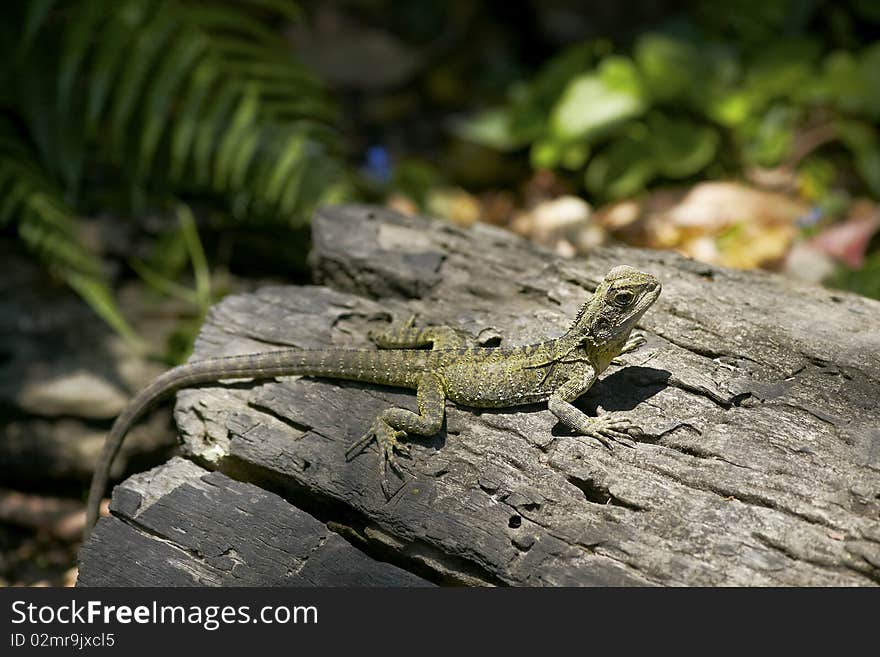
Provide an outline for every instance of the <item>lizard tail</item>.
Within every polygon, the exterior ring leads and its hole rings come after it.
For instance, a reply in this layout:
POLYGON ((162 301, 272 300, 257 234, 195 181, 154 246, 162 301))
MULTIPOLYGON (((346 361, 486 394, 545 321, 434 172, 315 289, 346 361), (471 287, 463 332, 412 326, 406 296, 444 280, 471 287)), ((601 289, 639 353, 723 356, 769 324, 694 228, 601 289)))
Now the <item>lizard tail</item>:
POLYGON ((160 399, 184 387, 226 379, 245 378, 263 379, 289 375, 312 375, 413 387, 416 380, 413 375, 422 367, 426 352, 406 352, 396 358, 409 367, 405 369, 388 367, 388 361, 395 358, 388 351, 364 350, 316 350, 283 349, 275 351, 226 357, 212 358, 177 366, 158 377, 136 395, 115 421, 106 439, 96 465, 89 491, 83 540, 87 538, 98 519, 100 504, 108 483, 110 469, 128 430, 141 415, 160 399))
POLYGON ((101 500, 107 487, 110 469, 130 426, 147 410, 162 398, 184 387, 218 380, 241 377, 256 378, 266 378, 297 373, 314 362, 314 352, 291 349, 285 349, 267 353, 208 359, 178 366, 160 375, 134 397, 113 424, 100 453, 91 482, 86 507, 86 520, 83 539, 85 541, 98 519, 101 500))

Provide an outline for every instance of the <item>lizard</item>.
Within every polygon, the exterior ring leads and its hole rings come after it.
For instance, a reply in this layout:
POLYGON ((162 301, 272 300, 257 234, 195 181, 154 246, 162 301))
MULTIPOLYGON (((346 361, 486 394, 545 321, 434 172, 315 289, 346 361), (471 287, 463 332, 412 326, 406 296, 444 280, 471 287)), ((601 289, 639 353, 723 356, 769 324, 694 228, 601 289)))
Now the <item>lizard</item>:
POLYGON ((638 349, 645 339, 631 335, 634 326, 660 295, 661 285, 656 277, 622 264, 610 270, 578 312, 568 330, 558 337, 522 346, 467 346, 464 333, 447 326, 413 327, 413 317, 399 326, 368 334, 379 349, 286 349, 193 361, 168 370, 143 388, 116 418, 101 450, 89 490, 84 540, 95 525, 113 461, 129 428, 147 409, 164 396, 184 387, 230 379, 250 378, 255 380, 295 375, 350 380, 416 390, 418 412, 391 406, 378 416, 364 435, 347 449, 346 458, 350 460, 375 440, 379 449, 379 476, 382 489, 388 497, 388 467, 402 477, 396 454, 408 455, 410 446, 400 440, 409 434, 432 436, 442 429, 447 399, 464 407, 501 408, 544 402, 559 421, 573 431, 596 439, 610 448, 613 442, 634 446, 628 432, 634 428, 628 420, 610 412, 591 418, 571 403, 588 390, 616 356, 638 349))

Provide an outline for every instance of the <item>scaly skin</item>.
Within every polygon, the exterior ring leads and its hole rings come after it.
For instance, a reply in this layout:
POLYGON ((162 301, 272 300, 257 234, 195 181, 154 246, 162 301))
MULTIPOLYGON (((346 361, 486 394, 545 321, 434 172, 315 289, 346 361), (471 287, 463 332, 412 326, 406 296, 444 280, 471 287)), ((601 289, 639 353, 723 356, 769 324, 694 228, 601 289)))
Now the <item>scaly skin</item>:
POLYGON ((565 425, 578 433, 596 438, 609 447, 613 441, 632 446, 626 431, 630 426, 626 419, 608 414, 592 419, 570 403, 585 393, 616 356, 639 347, 641 338, 628 339, 634 326, 659 295, 661 287, 657 278, 624 265, 612 269, 577 315, 570 329, 560 337, 531 345, 491 348, 466 346, 463 334, 449 327, 413 328, 412 319, 396 328, 370 335, 381 350, 282 350, 192 362, 169 370, 140 391, 116 420, 103 447, 90 488, 87 506, 86 537, 96 522, 111 465, 129 428, 149 406, 169 393, 188 386, 234 378, 260 379, 296 375, 349 380, 416 389, 419 413, 399 408, 388 408, 375 419, 367 433, 348 450, 347 457, 355 456, 375 438, 380 448, 379 473, 383 491, 387 492, 387 466, 399 472, 395 452, 406 453, 409 448, 398 441, 407 434, 435 435, 442 426, 447 398, 462 406, 498 408, 546 401, 551 412, 565 425), (431 344, 431 351, 412 349, 431 344))

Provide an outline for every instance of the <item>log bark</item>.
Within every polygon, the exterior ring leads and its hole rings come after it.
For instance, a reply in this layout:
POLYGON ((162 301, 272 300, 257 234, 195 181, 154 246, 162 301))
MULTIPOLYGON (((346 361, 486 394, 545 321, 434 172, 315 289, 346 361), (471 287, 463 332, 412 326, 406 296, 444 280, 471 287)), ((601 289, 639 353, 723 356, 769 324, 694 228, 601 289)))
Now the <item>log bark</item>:
POLYGON ((530 343, 563 332, 586 297, 610 267, 626 263, 659 276, 664 292, 640 323, 648 344, 610 369, 579 404, 582 409, 626 412, 642 430, 636 448, 611 449, 561 428, 544 406, 489 411, 447 406, 447 421, 438 437, 411 439, 413 457, 401 461, 407 474, 390 500, 380 490, 374 449, 346 463, 344 451, 389 404, 415 409, 414 394, 389 388, 306 378, 211 385, 179 392, 175 415, 189 461, 178 460, 127 481, 114 494, 111 519, 104 519, 81 554, 80 584, 242 583, 257 584, 301 583, 316 551, 325 564, 344 552, 353 572, 340 563, 307 581, 315 583, 454 583, 485 585, 878 585, 880 577, 880 303, 846 293, 793 282, 777 275, 719 269, 668 253, 622 248, 600 249, 586 259, 564 260, 486 224, 464 230, 434 219, 408 218, 377 207, 342 206, 322 209, 313 217, 313 264, 318 287, 270 287, 253 294, 228 297, 211 311, 197 343, 193 359, 286 347, 367 346, 366 331, 416 313, 419 323, 455 325, 486 345, 530 343), (146 559, 121 558, 133 552, 146 559))

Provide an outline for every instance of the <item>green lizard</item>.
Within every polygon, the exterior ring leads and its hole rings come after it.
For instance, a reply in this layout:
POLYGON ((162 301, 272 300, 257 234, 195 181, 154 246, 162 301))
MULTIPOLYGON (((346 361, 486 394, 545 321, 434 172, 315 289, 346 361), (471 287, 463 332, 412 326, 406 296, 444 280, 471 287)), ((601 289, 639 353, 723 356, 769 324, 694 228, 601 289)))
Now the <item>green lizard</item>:
POLYGON ((159 376, 136 395, 114 423, 102 449, 91 484, 87 505, 86 536, 95 524, 111 465, 129 428, 148 407, 162 397, 183 387, 232 378, 263 379, 291 375, 344 379, 413 389, 417 391, 418 413, 393 407, 381 412, 364 436, 350 447, 345 455, 350 459, 375 439, 380 450, 379 469, 381 486, 387 495, 387 466, 400 474, 395 453, 406 454, 409 448, 399 440, 408 434, 430 436, 441 430, 447 399, 467 407, 500 408, 547 401, 550 411, 569 429, 597 439, 610 448, 612 441, 632 445, 626 432, 630 425, 626 419, 610 414, 590 418, 570 403, 586 392, 616 356, 637 348, 644 340, 630 337, 631 330, 660 294, 661 285, 654 276, 620 265, 609 272, 581 309, 565 335, 534 344, 509 347, 467 347, 461 333, 448 327, 414 328, 411 320, 394 329, 369 335, 380 349, 277 350, 261 353, 208 359, 180 365, 159 376), (431 350, 413 348, 431 346, 431 350))

